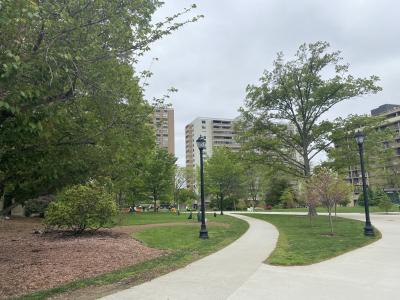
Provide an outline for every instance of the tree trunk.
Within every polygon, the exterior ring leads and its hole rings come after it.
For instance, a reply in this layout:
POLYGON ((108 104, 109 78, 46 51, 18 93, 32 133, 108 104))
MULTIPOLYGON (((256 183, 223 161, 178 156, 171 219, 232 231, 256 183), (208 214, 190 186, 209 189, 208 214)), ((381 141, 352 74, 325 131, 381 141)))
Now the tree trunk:
POLYGON ((155 190, 153 190, 153 194, 154 206, 154 212, 157 212, 157 195, 155 190))
POLYGON ((178 204, 177 205, 177 209, 179 212, 180 208, 179 197, 178 192, 174 192, 174 203, 178 204))
POLYGON ((2 203, 2 205, 0 207, 0 212, 4 209, 5 205, 4 192, 3 186, 4 185, 0 184, 0 203, 2 203))
POLYGON ((329 219, 331 231, 331 235, 333 235, 333 226, 331 213, 331 209, 330 207, 328 211, 329 213, 329 219))
POLYGON ((9 215, 11 215, 11 210, 13 209, 19 205, 19 203, 14 203, 10 205, 5 208, 4 210, 0 211, 0 214, 4 216, 5 217, 9 215))
MULTIPOLYGON (((305 155, 303 155, 304 165, 304 174, 306 178, 308 178, 312 175, 311 174, 310 162, 308 157, 305 153, 305 155)), ((308 210, 308 214, 311 216, 318 216, 317 211, 315 207, 309 207, 308 210)))
POLYGON ((224 198, 222 194, 220 196, 220 215, 223 215, 223 198, 224 198))
POLYGON ((118 193, 117 200, 118 198, 118 204, 119 208, 121 208, 122 202, 122 192, 121 189, 118 193))
POLYGON ((6 216, 10 216, 11 214, 11 210, 20 204, 21 203, 17 203, 11 194, 7 193, 3 190, 2 196, 3 202, 3 209, 0 213, 1 214, 5 217, 6 216))

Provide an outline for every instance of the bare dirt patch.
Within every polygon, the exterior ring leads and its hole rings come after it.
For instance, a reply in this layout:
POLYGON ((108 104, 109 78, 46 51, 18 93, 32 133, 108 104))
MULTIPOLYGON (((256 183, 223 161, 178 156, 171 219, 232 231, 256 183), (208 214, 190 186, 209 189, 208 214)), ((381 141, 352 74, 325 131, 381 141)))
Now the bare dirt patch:
MULTIPOLYGON (((109 284, 89 286, 79 289, 66 292, 52 296, 48 299, 55 300, 94 300, 117 292, 131 287, 153 279, 162 275, 168 273, 177 269, 177 266, 174 265, 170 266, 163 266, 160 270, 160 268, 149 270, 144 273, 142 273, 128 277, 120 281, 109 284)), ((114 228, 116 232, 131 234, 145 229, 174 226, 199 226, 199 223, 192 223, 172 222, 174 223, 169 223, 147 224, 131 226, 123 226, 114 228)), ((207 223, 207 225, 218 226, 228 228, 230 224, 221 223, 212 221, 207 223)))
POLYGON ((162 255, 166 252, 156 249, 148 248, 130 237, 134 226, 100 230, 93 234, 88 233, 81 236, 66 235, 58 233, 44 234, 37 234, 33 232, 43 230, 40 219, 26 218, 14 218, 10 220, 1 220, 0 228, 0 299, 18 296, 35 291, 54 287, 75 280, 91 277, 145 261, 162 255))

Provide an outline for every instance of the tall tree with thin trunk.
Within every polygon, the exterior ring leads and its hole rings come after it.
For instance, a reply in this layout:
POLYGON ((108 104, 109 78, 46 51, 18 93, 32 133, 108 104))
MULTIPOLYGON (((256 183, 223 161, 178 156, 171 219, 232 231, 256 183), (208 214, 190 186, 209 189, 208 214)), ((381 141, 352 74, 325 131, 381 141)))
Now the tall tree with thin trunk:
POLYGON ((174 190, 174 203, 177 204, 177 208, 179 211, 180 207, 180 199, 185 197, 187 194, 187 190, 186 190, 189 178, 189 181, 192 175, 191 169, 185 167, 181 167, 177 166, 175 169, 174 190), (185 195, 180 196, 181 192, 185 194, 185 195))
POLYGON ((223 215, 224 200, 230 197, 234 199, 233 204, 235 209, 235 199, 243 195, 245 191, 244 185, 243 170, 241 165, 238 161, 238 156, 228 148, 224 147, 215 147, 213 150, 213 156, 207 160, 204 166, 204 173, 206 194, 215 196, 219 202, 220 214, 223 215))
MULTIPOLYGON (((333 124, 322 119, 323 115, 338 103, 348 99, 372 93, 376 93, 382 89, 375 84, 379 79, 376 75, 368 78, 356 78, 348 73, 349 65, 342 62, 341 51, 329 51, 329 43, 319 41, 315 43, 301 45, 298 50, 293 60, 285 61, 282 53, 278 54, 277 58, 274 62, 272 71, 265 71, 260 80, 260 85, 248 85, 247 90, 247 95, 244 108, 240 108, 243 119, 241 126, 243 134, 242 138, 253 148, 267 156, 272 164, 299 177, 309 177, 311 173, 311 162, 321 151, 325 151, 332 142, 330 136, 333 124)), ((309 214, 316 214, 315 211, 310 210, 309 214)))
POLYGON ((170 154, 164 149, 159 148, 150 153, 145 163, 145 170, 142 176, 144 180, 145 189, 150 197, 153 199, 154 205, 154 212, 158 211, 157 210, 157 201, 164 200, 171 200, 174 188, 174 179, 176 164, 175 166, 176 158, 170 154))

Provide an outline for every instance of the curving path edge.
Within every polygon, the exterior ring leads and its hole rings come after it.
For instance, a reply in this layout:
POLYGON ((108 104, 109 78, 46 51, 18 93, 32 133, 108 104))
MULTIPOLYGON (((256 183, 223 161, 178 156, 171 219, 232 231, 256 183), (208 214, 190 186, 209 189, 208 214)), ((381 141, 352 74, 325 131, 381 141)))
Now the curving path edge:
MULTIPOLYGON (((313 265, 303 266, 282 267, 269 265, 262 263, 274 249, 278 236, 277 230, 270 224, 264 221, 240 215, 234 216, 247 221, 250 225, 248 231, 240 238, 225 248, 185 267, 145 283, 103 298, 102 299, 234 299, 302 300, 339 300, 356 299, 371 300, 400 299, 400 293, 398 287, 400 276, 400 215, 384 215, 372 214, 372 223, 382 232, 383 238, 369 245, 313 265)), ((362 214, 337 214, 343 217, 352 218, 360 220, 364 219, 362 214)))
MULTIPOLYGON (((354 300, 358 299, 369 300, 400 299, 399 285, 400 275, 400 215, 373 214, 371 217, 373 225, 377 227, 382 233, 382 238, 373 243, 319 263, 306 266, 300 266, 282 267, 263 264, 257 270, 249 279, 227 299, 234 300, 247 299, 290 300, 296 299, 301 300, 354 300)), ((345 213, 338 216, 364 221, 364 214, 357 214, 345 213)))
POLYGON ((275 247, 278 236, 278 232, 274 226, 264 221, 239 215, 234 216, 249 222, 249 229, 238 239, 226 247, 206 257, 192 263, 181 269, 172 272, 145 283, 116 293, 102 298, 104 300, 127 299, 227 299, 231 295, 251 277, 263 263, 275 247))

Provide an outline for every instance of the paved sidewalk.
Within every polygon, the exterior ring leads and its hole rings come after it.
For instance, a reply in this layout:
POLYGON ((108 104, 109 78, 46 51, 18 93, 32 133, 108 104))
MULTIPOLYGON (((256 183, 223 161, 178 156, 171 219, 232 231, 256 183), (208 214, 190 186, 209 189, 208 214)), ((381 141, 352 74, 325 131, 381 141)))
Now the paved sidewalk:
POLYGON ((277 230, 269 223, 256 219, 238 215, 238 217, 249 222, 250 226, 248 230, 242 237, 223 249, 211 255, 197 261, 183 268, 157 278, 151 281, 102 298, 107 300, 116 299, 202 299, 226 299, 233 293, 261 266, 263 261, 267 258, 270 252, 274 249, 278 234, 277 230))
MULTIPOLYGON (((318 300, 377 299, 381 300, 400 299, 399 285, 400 277, 400 215, 384 215, 372 214, 372 223, 383 233, 383 238, 377 242, 367 246, 320 263, 309 266, 287 267, 270 266, 262 263, 274 248, 278 234, 275 228, 267 222, 237 215, 250 223, 250 228, 242 237, 227 247, 184 268, 173 272, 143 284, 106 297, 101 299, 236 299, 248 299, 289 300, 297 299, 318 300)), ((363 214, 337 214, 346 217, 364 220, 363 214)))
MULTIPOLYGON (((272 300, 299 299, 315 300, 376 299, 382 300, 391 299, 400 299, 399 287, 400 275, 400 215, 378 215, 374 214, 371 218, 373 224, 382 232, 383 238, 375 243, 337 257, 330 260, 309 266, 295 267, 277 267, 264 264, 228 299, 268 299, 272 300)), ((360 214, 338 214, 342 216, 364 220, 364 216, 360 214)))

